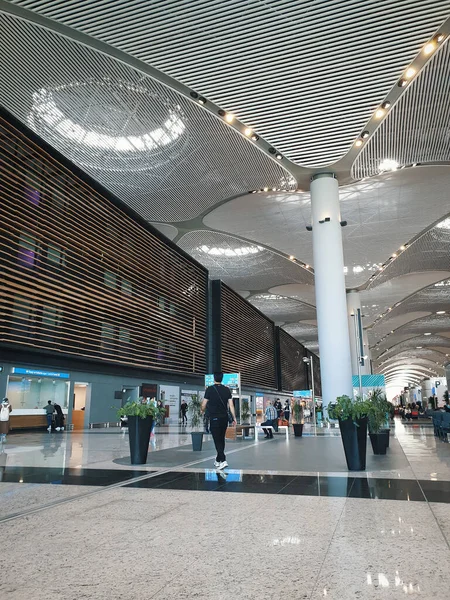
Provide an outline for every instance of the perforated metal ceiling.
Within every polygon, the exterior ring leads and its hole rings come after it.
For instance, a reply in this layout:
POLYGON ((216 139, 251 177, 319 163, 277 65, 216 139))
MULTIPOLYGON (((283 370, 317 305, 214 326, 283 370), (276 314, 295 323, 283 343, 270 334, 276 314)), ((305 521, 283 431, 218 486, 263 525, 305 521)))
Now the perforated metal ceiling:
POLYGON ((345 153, 373 110, 420 48, 447 16, 448 3, 441 0, 391 0, 387 3, 340 0, 299 0, 295 2, 284 0, 248 0, 244 3, 233 0, 211 0, 156 2, 137 0, 114 0, 99 3, 75 0, 12 0, 17 4, 40 12, 119 48, 173 76, 235 114, 293 160, 302 165, 322 165, 335 161, 345 153))
POLYGON ((209 231, 194 231, 186 234, 179 240, 178 245, 206 267, 210 272, 210 277, 220 279, 235 289, 264 290, 270 287, 292 281, 303 283, 313 283, 313 274, 296 265, 289 260, 271 251, 225 234, 209 231))
POLYGON ((0 74, 0 103, 63 154, 150 221, 178 221, 192 218, 224 199, 264 186, 295 188, 295 182, 290 174, 227 125, 183 96, 140 72, 92 49, 37 26, 0 13, 0 52, 2 59, 0 74))
POLYGON ((318 333, 317 332, 317 327, 313 325, 304 323, 297 323, 284 326, 283 329, 293 337, 301 342, 316 342, 318 333))
POLYGON ((387 159, 394 161, 400 166, 409 165, 416 163, 430 163, 450 160, 450 104, 448 100, 450 89, 450 45, 447 40, 426 65, 417 78, 413 80, 360 153, 352 168, 352 176, 357 179, 378 174, 382 169, 382 163, 387 159))
POLYGON ((250 297, 248 300, 262 312, 276 322, 291 322, 301 320, 312 320, 316 318, 316 313, 315 308, 294 299, 273 294, 257 294, 250 297))

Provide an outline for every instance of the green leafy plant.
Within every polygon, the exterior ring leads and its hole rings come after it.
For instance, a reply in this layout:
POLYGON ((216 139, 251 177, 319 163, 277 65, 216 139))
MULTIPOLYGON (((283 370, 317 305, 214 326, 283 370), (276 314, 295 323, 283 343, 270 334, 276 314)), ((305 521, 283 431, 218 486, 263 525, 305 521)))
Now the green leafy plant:
POLYGON ((190 420, 192 430, 198 430, 203 423, 202 412, 201 413, 202 400, 200 399, 198 394, 193 394, 189 403, 188 404, 188 409, 190 416, 190 420))
POLYGON ((304 411, 302 405, 297 400, 293 405, 292 409, 292 413, 293 423, 297 424, 301 424, 303 423, 303 419, 304 411))
POLYGON ((378 433, 385 428, 388 415, 390 409, 390 405, 384 393, 381 389, 374 389, 368 400, 369 409, 368 414, 369 433, 378 433))
POLYGON ((329 418, 344 421, 349 419, 353 420, 356 424, 359 419, 367 417, 370 409, 369 402, 358 396, 354 401, 348 395, 344 395, 337 398, 335 403, 334 403, 327 406, 329 418))
POLYGON ((159 408, 153 403, 147 404, 140 401, 128 401, 124 406, 117 410, 117 418, 134 416, 144 419, 151 416, 154 420, 159 414, 165 413, 165 408, 159 408))
POLYGON ((242 399, 241 412, 241 423, 248 423, 250 419, 251 414, 250 413, 249 405, 249 401, 245 399, 243 401, 242 399))

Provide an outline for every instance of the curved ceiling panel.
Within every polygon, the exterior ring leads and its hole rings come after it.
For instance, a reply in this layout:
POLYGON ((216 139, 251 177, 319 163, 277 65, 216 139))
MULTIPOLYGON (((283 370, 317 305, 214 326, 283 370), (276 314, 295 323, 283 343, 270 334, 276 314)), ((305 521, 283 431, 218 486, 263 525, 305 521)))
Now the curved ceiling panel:
POLYGON ((290 322, 312 320, 316 318, 316 311, 314 307, 291 298, 272 294, 257 294, 248 299, 252 304, 271 319, 278 322, 290 322))
MULTIPOLYGON (((382 175, 372 179, 340 188, 341 214, 349 225, 342 229, 347 287, 356 287, 365 283, 374 272, 403 244, 434 223, 448 211, 448 192, 450 181, 450 167, 440 166, 423 169, 408 169, 382 175)), ((311 222, 310 193, 282 193, 262 192, 246 195, 219 206, 203 218, 205 225, 249 238, 257 242, 268 245, 309 264, 313 264, 312 235, 304 228, 311 222)))
POLYGON ((178 229, 175 227, 171 225, 160 223, 151 223, 156 229, 162 233, 168 238, 171 240, 174 240, 178 234, 178 229))
POLYGON ((99 3, 52 0, 14 0, 15 4, 33 9, 113 45, 169 74, 235 114, 292 160, 303 165, 317 166, 331 163, 344 155, 374 109, 421 47, 447 16, 448 5, 440 0, 390 0, 388 10, 381 9, 378 2, 335 0, 299 0, 295 2, 283 0, 249 0, 245 2, 209 0, 158 2, 135 0, 115 0, 99 3), (336 72, 336 61, 340 61, 340 70, 336 72))
POLYGON ((408 349, 398 350, 398 353, 393 354, 390 356, 384 356, 378 360, 374 360, 374 365, 377 371, 382 372, 383 367, 391 362, 403 360, 405 364, 412 363, 414 364, 417 360, 423 359, 427 360, 430 367, 435 368, 431 365, 443 366, 442 365, 446 357, 441 353, 439 353, 432 349, 424 347, 420 349, 408 349))
POLYGON ((301 342, 317 342, 318 330, 316 326, 309 324, 299 322, 299 323, 285 325, 283 329, 293 337, 301 342))
POLYGON ((406 350, 412 350, 416 352, 419 357, 421 355, 419 350, 429 350, 435 353, 435 355, 441 357, 438 360, 442 366, 445 355, 434 350, 433 346, 441 346, 450 348, 450 342, 445 338, 436 334, 428 336, 421 334, 394 345, 383 352, 376 358, 377 362, 382 362, 386 359, 398 354, 406 350))
POLYGON ((405 274, 418 273, 429 271, 442 271, 442 280, 450 270, 450 253, 448 249, 450 242, 450 218, 445 218, 441 222, 424 233, 408 246, 408 248, 398 256, 387 264, 380 273, 369 282, 369 288, 382 283, 388 280, 405 274))
POLYGON ((0 13, 0 52, 2 59, 0 74, 0 103, 63 154, 149 221, 179 221, 191 219, 223 200, 263 186, 296 188, 295 181, 290 174, 226 124, 180 94, 138 71, 104 54, 34 24, 0 13))
POLYGON ((250 243, 225 234, 211 231, 200 230, 187 233, 178 241, 178 245, 209 270, 211 278, 220 279, 235 289, 260 290, 265 290, 270 287, 292 281, 313 284, 313 276, 310 272, 296 265, 289 260, 261 246, 257 246, 250 243))
POLYGON ((307 284, 288 284, 284 285, 278 286, 269 289, 268 291, 273 294, 290 297, 306 303, 311 305, 315 305, 315 289, 313 285, 307 284))
POLYGON ((450 138, 448 134, 450 123, 450 104, 448 100, 450 91, 450 43, 445 43, 428 62, 416 78, 412 81, 358 156, 352 168, 352 176, 357 179, 378 174, 383 170, 386 160, 393 161, 398 167, 420 163, 444 162, 450 160, 450 138))

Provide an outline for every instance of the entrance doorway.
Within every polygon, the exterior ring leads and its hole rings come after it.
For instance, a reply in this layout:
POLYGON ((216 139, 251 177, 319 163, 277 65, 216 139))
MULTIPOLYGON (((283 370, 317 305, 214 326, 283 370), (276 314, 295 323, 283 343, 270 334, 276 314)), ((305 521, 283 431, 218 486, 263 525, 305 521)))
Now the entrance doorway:
POLYGON ((85 414, 86 406, 90 398, 90 390, 91 384, 83 382, 74 382, 74 389, 72 409, 72 424, 74 430, 82 430, 85 426, 85 414))

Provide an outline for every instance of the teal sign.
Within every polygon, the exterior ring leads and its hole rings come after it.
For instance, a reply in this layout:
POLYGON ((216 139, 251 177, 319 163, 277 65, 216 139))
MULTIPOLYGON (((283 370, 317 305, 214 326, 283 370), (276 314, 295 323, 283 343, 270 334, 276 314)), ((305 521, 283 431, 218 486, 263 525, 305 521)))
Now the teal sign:
MULTIPOLYGON (((361 375, 361 387, 369 387, 373 388, 380 387, 380 388, 385 387, 385 376, 380 374, 373 375, 361 375)), ((360 385, 359 381, 359 377, 354 375, 352 378, 352 384, 355 389, 360 385)))
MULTIPOLYGON (((240 384, 240 373, 233 373, 229 374, 224 374, 222 384, 229 387, 234 389, 239 388, 240 384)), ((214 384, 214 374, 206 374, 205 377, 205 387, 208 387, 214 384)))
POLYGON ((293 397, 300 398, 311 398, 312 393, 311 390, 295 390, 297 391, 293 391, 293 397))
POLYGON ((56 378, 65 379, 69 379, 71 374, 49 371, 45 371, 33 369, 21 368, 17 367, 13 367, 12 371, 14 374, 18 374, 32 376, 56 378))

